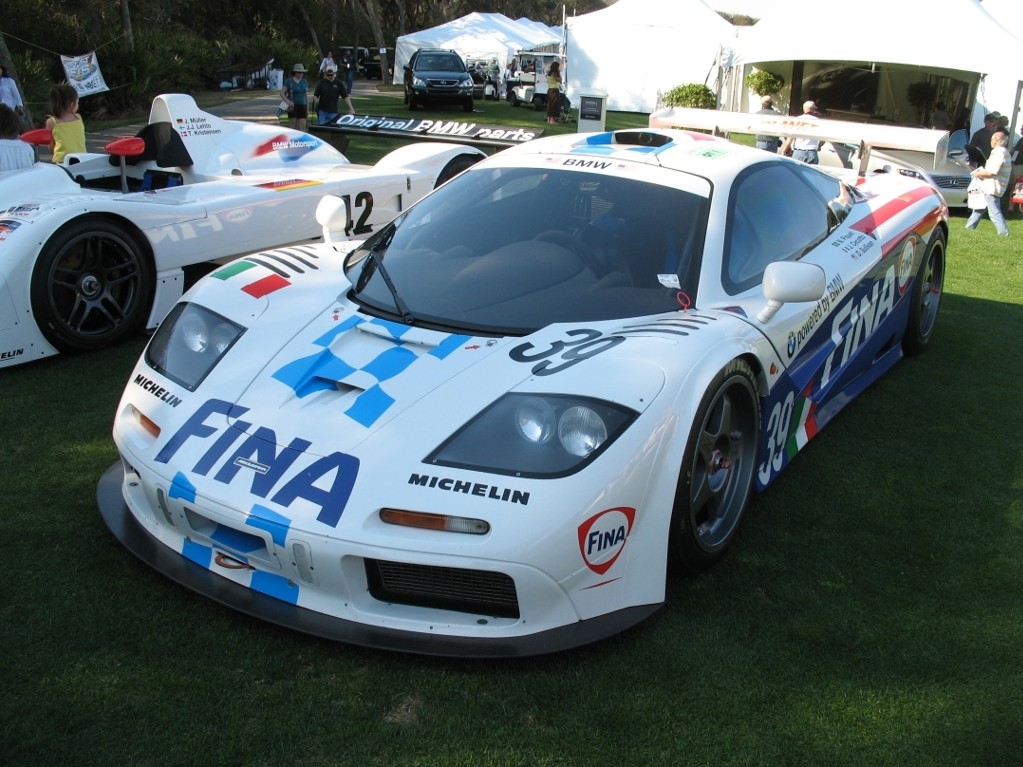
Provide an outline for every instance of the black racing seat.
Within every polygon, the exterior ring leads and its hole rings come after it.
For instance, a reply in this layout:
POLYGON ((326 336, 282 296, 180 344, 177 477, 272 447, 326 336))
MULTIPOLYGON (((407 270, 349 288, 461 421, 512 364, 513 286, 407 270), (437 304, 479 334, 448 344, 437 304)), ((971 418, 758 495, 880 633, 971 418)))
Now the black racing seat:
MULTIPOLYGON (((146 161, 152 161, 159 167, 190 167, 193 162, 180 136, 171 123, 167 122, 157 122, 147 124, 137 133, 137 137, 142 138, 145 143, 145 149, 141 154, 125 158, 126 164, 133 165, 146 161)), ((119 165, 119 159, 112 155, 109 161, 114 165, 119 165)))

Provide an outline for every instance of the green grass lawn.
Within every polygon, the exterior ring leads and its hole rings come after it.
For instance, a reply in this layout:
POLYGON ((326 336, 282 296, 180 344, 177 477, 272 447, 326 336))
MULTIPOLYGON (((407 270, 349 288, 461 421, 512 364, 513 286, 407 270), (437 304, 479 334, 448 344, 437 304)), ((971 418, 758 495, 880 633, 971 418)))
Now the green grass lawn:
POLYGON ((807 765, 1011 766, 1023 759, 1023 423, 1014 387, 1023 379, 1023 221, 1010 220, 1011 239, 997 239, 989 221, 967 234, 960 215, 952 219, 946 291, 934 343, 924 355, 904 361, 831 424, 754 505, 732 553, 710 574, 671 580, 667 605, 650 620, 616 638, 560 655, 509 661, 445 660, 387 653, 321 641, 245 617, 177 586, 140 563, 106 531, 93 498, 98 477, 117 457, 109 432, 120 393, 145 339, 87 356, 56 358, 0 372, 0 473, 4 480, 0 653, 4 666, 0 704, 0 765, 329 765, 374 766, 807 765))

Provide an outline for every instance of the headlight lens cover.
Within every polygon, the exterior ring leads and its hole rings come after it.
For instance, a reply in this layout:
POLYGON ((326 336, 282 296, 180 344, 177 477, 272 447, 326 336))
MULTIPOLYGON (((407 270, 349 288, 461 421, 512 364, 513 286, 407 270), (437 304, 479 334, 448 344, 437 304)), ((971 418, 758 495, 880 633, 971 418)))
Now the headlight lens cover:
POLYGON ((622 433, 637 416, 636 412, 616 404, 591 398, 549 394, 521 394, 511 393, 501 398, 460 429, 426 459, 426 463, 525 477, 552 478, 574 474, 594 459, 622 433))
POLYGON ((212 311, 194 303, 178 303, 160 326, 147 347, 145 357, 148 364, 163 375, 191 391, 195 390, 217 363, 229 350, 244 332, 244 328, 212 311))

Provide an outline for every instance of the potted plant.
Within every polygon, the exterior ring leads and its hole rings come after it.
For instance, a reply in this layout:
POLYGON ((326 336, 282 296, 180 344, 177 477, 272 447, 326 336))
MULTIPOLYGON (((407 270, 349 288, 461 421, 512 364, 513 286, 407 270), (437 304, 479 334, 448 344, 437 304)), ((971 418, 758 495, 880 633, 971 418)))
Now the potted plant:
POLYGON ((664 95, 664 104, 668 106, 689 107, 708 109, 714 109, 717 105, 717 98, 714 92, 703 84, 691 83, 676 86, 664 95))
POLYGON ((926 125, 937 93, 937 89, 935 84, 927 81, 918 81, 907 85, 906 96, 907 100, 912 107, 916 110, 918 121, 922 125, 926 125))
POLYGON ((785 79, 781 76, 765 70, 755 70, 747 74, 744 81, 746 88, 758 96, 774 96, 780 92, 785 84, 785 79))

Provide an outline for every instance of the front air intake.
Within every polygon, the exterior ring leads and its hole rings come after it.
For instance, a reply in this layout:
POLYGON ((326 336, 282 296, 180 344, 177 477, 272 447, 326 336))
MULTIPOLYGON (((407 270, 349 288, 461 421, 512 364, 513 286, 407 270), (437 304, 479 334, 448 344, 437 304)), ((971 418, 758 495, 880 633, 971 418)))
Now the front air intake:
POLYGON ((502 573, 366 559, 365 563, 370 594, 376 599, 384 602, 442 609, 505 618, 519 618, 519 612, 516 589, 512 578, 502 573))

